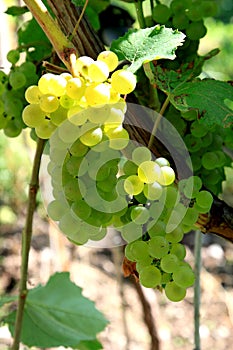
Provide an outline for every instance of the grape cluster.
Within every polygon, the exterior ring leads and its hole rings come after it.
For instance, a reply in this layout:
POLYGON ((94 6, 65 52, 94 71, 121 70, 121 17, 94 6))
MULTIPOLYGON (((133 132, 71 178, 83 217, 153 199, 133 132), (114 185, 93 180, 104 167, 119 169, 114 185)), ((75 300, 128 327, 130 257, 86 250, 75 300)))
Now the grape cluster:
MULTIPOLYGON (((104 51, 99 54, 96 61, 86 56, 79 57, 76 61, 74 68, 74 76, 68 73, 64 73, 57 75, 50 73, 44 74, 39 80, 37 85, 32 85, 26 90, 25 97, 29 104, 23 111, 22 118, 26 125, 35 129, 37 136, 44 139, 48 139, 57 127, 62 124, 65 120, 72 118, 72 122, 78 125, 84 125, 87 130, 89 125, 95 124, 95 130, 90 131, 81 138, 91 140, 90 134, 92 134, 94 144, 98 142, 98 137, 102 139, 102 130, 96 126, 100 123, 103 123, 107 117, 107 110, 104 114, 98 112, 98 107, 104 105, 116 103, 122 100, 121 95, 128 94, 133 91, 136 85, 136 78, 134 74, 124 69, 115 70, 118 65, 118 59, 117 55, 110 51, 104 51), (89 117, 86 108, 97 108, 90 113, 94 116, 89 117), (74 115, 83 112, 75 119, 74 115), (109 77, 110 72, 113 72, 110 78, 109 77)), ((126 135, 126 131, 122 128, 115 130, 112 138, 119 138, 122 133, 126 135)), ((107 131, 107 124, 105 127, 106 133, 114 131, 107 131)), ((112 125, 111 120, 111 115, 108 122, 112 125)), ((118 119, 121 119, 121 115, 118 115, 118 119)), ((121 125, 121 121, 116 125, 121 125)))
MULTIPOLYGON (((197 50, 200 39, 206 35, 207 29, 204 23, 204 18, 209 17, 216 16, 218 8, 217 4, 215 0, 172 0, 169 6, 162 4, 157 4, 153 9, 152 18, 156 23, 163 24, 167 27, 171 27, 183 31, 186 35, 186 41, 182 48, 177 52, 178 56, 184 61, 184 60, 188 61, 192 60, 193 55, 196 55, 197 50)), ((171 64, 175 64, 172 61, 171 64)))
POLYGON ((25 62, 20 65, 16 66, 16 64, 20 58, 20 54, 18 50, 12 50, 8 52, 7 57, 8 60, 12 65, 11 69, 8 75, 1 71, 0 72, 0 129, 3 129, 6 136, 11 137, 15 137, 20 134, 22 129, 26 127, 22 119, 22 112, 27 103, 25 99, 25 90, 31 85, 37 83, 38 79, 36 72, 36 66, 31 62, 25 62))

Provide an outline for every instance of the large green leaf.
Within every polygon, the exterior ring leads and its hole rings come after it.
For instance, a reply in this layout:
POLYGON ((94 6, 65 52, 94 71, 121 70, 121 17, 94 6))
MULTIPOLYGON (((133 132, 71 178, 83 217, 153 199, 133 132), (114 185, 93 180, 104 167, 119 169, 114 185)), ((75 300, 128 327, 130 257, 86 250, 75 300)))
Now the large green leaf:
POLYGON ((217 124, 226 127, 233 123, 233 110, 227 106, 227 101, 233 101, 233 86, 226 82, 210 79, 205 79, 203 80, 197 79, 191 82, 186 82, 176 87, 170 94, 170 99, 174 106, 178 109, 182 111, 186 111, 190 109, 197 109, 199 113, 200 117, 200 121, 207 126, 210 127, 217 124))
POLYGON ((9 7, 5 13, 12 16, 19 16, 25 14, 27 12, 29 12, 28 8, 25 6, 13 6, 9 7))
MULTIPOLYGON (((23 323, 22 336, 21 341, 26 345, 31 346, 35 346, 43 348, 61 346, 76 348, 80 342, 89 341, 93 348, 96 341, 96 334, 103 330, 106 326, 107 322, 103 315, 96 309, 93 302, 82 296, 81 289, 69 280, 69 273, 57 273, 53 275, 45 286, 38 286, 37 288, 30 290, 26 300, 23 323)), ((14 330, 14 320, 15 314, 11 313, 5 321, 9 326, 12 335, 14 330)))
POLYGON ((175 59, 175 51, 178 46, 182 45, 185 35, 178 31, 170 28, 166 28, 163 26, 156 25, 156 26, 150 28, 140 29, 130 29, 124 36, 119 38, 113 42, 111 46, 111 50, 115 52, 121 60, 125 59, 132 63, 131 64, 128 69, 133 72, 135 72, 146 62, 161 59, 175 59))

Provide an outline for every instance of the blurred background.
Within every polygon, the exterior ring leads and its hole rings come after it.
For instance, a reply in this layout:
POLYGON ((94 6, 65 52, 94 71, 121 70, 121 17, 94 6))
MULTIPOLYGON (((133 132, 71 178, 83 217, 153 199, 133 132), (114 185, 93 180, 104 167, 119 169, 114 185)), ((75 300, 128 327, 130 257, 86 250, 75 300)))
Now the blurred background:
MULTIPOLYGON (((40 283, 46 283, 50 275, 56 271, 70 271, 72 280, 83 288, 83 294, 95 302, 98 309, 104 313, 110 323, 104 332, 99 337, 106 350, 149 350, 151 340, 144 314, 145 303, 149 304, 162 350, 172 350, 176 349, 189 350, 193 349, 193 288, 189 289, 185 300, 178 303, 168 302, 161 292, 143 288, 143 299, 132 280, 123 278, 121 266, 124 251, 120 248, 106 249, 74 246, 58 231, 56 226, 48 220, 42 199, 39 193, 34 225, 34 232, 30 260, 29 283, 33 287, 40 283)), ((20 240, 25 218, 28 185, 31 169, 31 161, 35 146, 26 132, 15 138, 7 138, 0 129, 0 295, 16 293, 20 266, 20 240)), ((201 303, 201 333, 202 350, 232 350, 233 339, 233 252, 231 243, 212 235, 204 235, 203 240, 203 265, 201 279, 202 298, 201 303)), ((225 80, 233 80, 233 0, 219 0, 219 12, 217 16, 206 20, 208 31, 206 37, 202 39, 199 50, 200 54, 204 54, 215 48, 220 48, 220 53, 205 64, 202 76, 225 80)), ((13 18, 4 14, 7 7, 21 3, 13 0, 0 0, 0 21, 1 25, 0 42, 0 66, 8 73, 10 66, 6 59, 6 53, 17 45, 15 38, 16 24, 13 18)), ((0 327, 0 350, 6 349, 10 341, 10 335, 6 327, 0 327)), ((187 260, 193 265, 193 235, 186 236, 187 252, 187 260)), ((134 18, 135 14, 132 4, 120 1, 110 1, 113 5, 121 7, 134 18)), ((43 186, 44 174, 41 175, 41 185, 43 186)), ((146 0, 144 5, 146 9, 150 0, 146 0)), ((0 310, 0 319, 4 312, 0 310)))

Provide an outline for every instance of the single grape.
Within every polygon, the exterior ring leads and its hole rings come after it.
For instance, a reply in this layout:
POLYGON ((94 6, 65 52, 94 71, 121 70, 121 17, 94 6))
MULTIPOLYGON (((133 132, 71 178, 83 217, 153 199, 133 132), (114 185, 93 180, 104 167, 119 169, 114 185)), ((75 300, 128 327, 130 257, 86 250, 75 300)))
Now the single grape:
POLYGON ((80 141, 85 145, 91 147, 101 142, 103 134, 102 131, 103 130, 99 127, 97 127, 89 130, 80 136, 80 141))
POLYGON ((118 228, 121 233, 122 237, 125 241, 129 243, 130 242, 134 241, 140 238, 141 238, 142 234, 142 229, 141 225, 138 225, 133 222, 129 222, 127 225, 118 228))
POLYGON ((50 114, 50 119, 53 124, 57 126, 58 126, 64 121, 67 119, 67 109, 63 108, 64 107, 59 106, 57 110, 51 113, 50 114))
POLYGON ((202 6, 197 6, 195 3, 189 7, 186 12, 187 17, 192 21, 198 21, 202 20, 203 16, 204 18, 203 13, 202 6))
POLYGON ((114 72, 111 77, 111 84, 115 91, 116 91, 121 94, 128 94, 132 92, 135 89, 136 85, 136 77, 132 72, 122 69, 114 72))
POLYGON ((170 166, 170 164, 168 160, 166 158, 162 157, 157 157, 159 158, 156 158, 155 162, 161 167, 166 166, 170 166))
POLYGON ((88 217, 89 218, 92 212, 92 210, 90 206, 82 199, 74 202, 71 207, 71 211, 77 216, 81 219, 85 221, 88 217))
POLYGON ((176 302, 180 301, 184 299, 186 295, 186 289, 177 285, 173 280, 172 282, 168 282, 165 287, 165 293, 167 297, 170 301, 176 302))
POLYGON ((197 210, 193 207, 191 208, 187 208, 187 210, 183 219, 182 224, 184 224, 190 226, 194 225, 197 222, 199 214, 197 210))
POLYGON ((107 64, 108 68, 110 72, 114 71, 117 67, 119 62, 118 57, 114 52, 106 50, 107 51, 102 51, 99 55, 98 54, 97 61, 101 61, 107 64))
POLYGON ((184 10, 188 9, 191 5, 192 4, 192 0, 173 0, 170 5, 171 10, 176 14, 177 13, 184 12, 184 10))
POLYGON ((188 27, 186 30, 186 34, 189 39, 192 40, 198 40, 205 36, 207 32, 207 29, 203 22, 204 21, 198 21, 196 22, 192 22, 188 27))
POLYGON ((178 201, 179 201, 180 197, 179 193, 177 189, 177 188, 170 186, 165 189, 167 190, 164 190, 165 196, 166 194, 166 199, 165 204, 167 208, 173 208, 178 201))
POLYGON ((87 102, 89 106, 102 105, 108 103, 110 99, 110 93, 109 84, 104 83, 96 84, 98 83, 94 83, 92 84, 86 88, 85 93, 85 97, 87 102))
POLYGON ((171 15, 171 11, 170 8, 165 5, 161 4, 157 4, 153 9, 152 13, 152 17, 154 21, 160 24, 165 24, 169 19, 171 15))
POLYGON ((81 75, 82 76, 86 78, 88 77, 88 68, 90 64, 94 62, 94 61, 91 57, 85 56, 81 56, 76 60, 75 67, 75 74, 77 77, 81 75))
POLYGON ((199 192, 196 198, 196 202, 198 206, 206 208, 207 207, 211 208, 213 201, 213 197, 210 192, 204 190, 199 192))
POLYGON ((127 177, 124 182, 124 188, 127 194, 128 193, 130 195, 136 195, 143 191, 144 185, 144 184, 137 175, 131 175, 127 177))
POLYGON ((47 113, 51 113, 56 111, 59 106, 59 101, 57 97, 52 95, 46 94, 40 97, 39 105, 42 110, 47 113))
POLYGON ((195 198, 199 192, 202 186, 202 181, 200 177, 196 176, 191 176, 186 180, 185 185, 183 189, 183 192, 186 197, 190 199, 193 198, 195 198))
POLYGON ((67 209, 68 211, 68 207, 65 202, 61 202, 60 200, 52 200, 54 201, 50 202, 47 208, 47 211, 50 218, 56 221, 59 221, 60 219, 64 214, 67 209))
POLYGON ((153 161, 145 161, 141 163, 138 168, 138 176, 142 182, 147 183, 152 183, 158 181, 158 180, 160 177, 160 175, 161 169, 159 165, 153 161))
POLYGON ((171 253, 162 257, 160 264, 161 267, 164 272, 170 273, 174 272, 177 268, 178 266, 179 260, 177 256, 171 253))
POLYGON ((51 73, 46 73, 40 78, 38 82, 38 86, 42 94, 50 94, 59 97, 65 94, 66 93, 66 89, 67 81, 64 77, 60 75, 56 75, 51 73))
POLYGON ((17 90, 25 86, 26 84, 26 78, 24 74, 18 71, 11 71, 9 77, 9 82, 13 89, 16 90, 17 90))
POLYGON ((195 120, 191 125, 190 132, 191 130, 192 135, 198 138, 198 137, 202 137, 206 135, 208 133, 208 129, 197 120, 195 120))
POLYGON ((66 87, 66 93, 71 99, 80 100, 83 95, 84 95, 86 87, 83 79, 76 77, 77 78, 72 78, 68 80, 66 87))
POLYGON ((22 118, 25 124, 30 127, 33 128, 41 126, 45 121, 46 114, 45 112, 41 110, 40 106, 37 104, 32 104, 25 107, 22 114, 22 118))
POLYGON ((129 141, 129 135, 126 129, 123 128, 123 126, 118 126, 117 128, 113 128, 109 129, 109 131, 105 133, 108 137, 110 142, 109 143, 109 147, 113 149, 120 150, 124 149, 127 145, 129 141))
POLYGON ((169 250, 169 243, 164 236, 155 236, 148 241, 148 245, 149 253, 152 257, 157 258, 161 258, 167 254, 169 250))
POLYGON ((149 219, 150 216, 149 211, 148 209, 142 206, 134 206, 131 212, 131 217, 132 221, 139 225, 145 224, 149 219))
POLYGON ((214 168, 218 167, 218 156, 215 151, 210 151, 205 153, 204 153, 201 159, 202 166, 206 169, 209 170, 216 169, 214 168))
POLYGON ((150 200, 158 200, 162 195, 163 191, 163 187, 157 182, 154 182, 150 184, 145 184, 144 187, 143 192, 146 198, 150 200))
POLYGON ((44 139, 49 139, 56 128, 56 124, 55 126, 50 120, 45 119, 45 122, 42 122, 44 123, 40 125, 35 128, 35 131, 38 137, 44 139))
POLYGON ((184 245, 180 243, 174 243, 172 245, 171 244, 170 253, 176 255, 179 260, 183 260, 185 258, 186 254, 186 250, 184 245))
POLYGON ((151 152, 147 147, 141 146, 143 147, 138 147, 133 150, 132 155, 132 161, 138 165, 145 161, 150 161, 151 159, 151 152))
POLYGON ((19 61, 20 56, 20 52, 17 50, 10 50, 7 54, 7 60, 14 65, 15 64, 19 61))
POLYGON ((214 1, 207 0, 201 3, 202 16, 205 17, 212 17, 216 16, 216 15, 218 11, 218 4, 214 1))
POLYGON ((147 266, 141 269, 139 279, 141 284, 145 287, 150 288, 154 288, 161 283, 161 273, 158 268, 157 268, 153 266, 147 266))
POLYGON ((186 15, 186 14, 181 12, 181 13, 175 15, 172 20, 173 27, 179 29, 179 30, 183 30, 187 28, 189 25, 189 19, 186 15))
POLYGON ((126 160, 124 164, 123 165, 123 171, 125 175, 136 175, 137 173, 138 166, 132 161, 130 160, 126 160))
POLYGON ((108 66, 105 62, 101 61, 95 61, 89 65, 88 68, 88 76, 92 82, 101 83, 105 81, 106 81, 109 75, 109 71, 108 66))
POLYGON ((173 169, 171 167, 167 166, 164 166, 160 168, 159 176, 157 181, 162 185, 165 186, 171 185, 174 182, 175 178, 175 173, 173 169))
POLYGON ((184 234, 182 228, 179 226, 177 227, 172 231, 168 233, 166 233, 165 237, 167 240, 168 241, 172 243, 177 243, 181 241, 183 237, 184 234))
POLYGON ((180 266, 176 269, 174 270, 173 275, 173 279, 176 284, 181 287, 186 288, 192 286, 195 280, 195 276, 193 271, 192 271, 191 267, 185 266, 180 266))
POLYGON ((42 94, 39 89, 37 85, 31 85, 33 86, 29 86, 25 92, 25 98, 28 103, 33 104, 38 104, 40 101, 41 96, 42 98, 42 94))
POLYGON ((69 211, 65 213, 64 214, 60 220, 59 225, 59 227, 64 234, 67 235, 72 238, 74 237, 76 233, 78 233, 80 222, 81 221, 77 220, 69 211))
POLYGON ((152 238, 156 236, 165 236, 165 226, 164 222, 160 221, 156 221, 158 222, 151 224, 150 222, 148 226, 147 224, 147 231, 151 239, 152 238))
MULTIPOLYGON (((148 256, 148 245, 146 242, 139 240, 136 241, 131 243, 130 244, 130 252, 136 261, 145 260, 148 256)), ((150 258, 149 260, 151 260, 150 258)))

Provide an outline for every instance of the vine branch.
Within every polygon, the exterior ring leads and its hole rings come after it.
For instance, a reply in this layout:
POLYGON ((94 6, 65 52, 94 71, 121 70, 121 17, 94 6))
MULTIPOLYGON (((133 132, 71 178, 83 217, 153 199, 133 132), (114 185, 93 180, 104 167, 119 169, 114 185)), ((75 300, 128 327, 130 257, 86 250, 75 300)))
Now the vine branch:
POLYGON ((39 172, 41 161, 42 156, 45 144, 45 140, 38 139, 37 146, 34 158, 31 179, 29 187, 27 213, 25 225, 24 229, 22 233, 22 247, 21 258, 22 260, 20 274, 18 305, 16 316, 14 336, 14 340, 12 345, 11 350, 18 350, 19 348, 21 333, 23 319, 23 315, 25 303, 28 291, 27 286, 28 266, 29 254, 31 243, 32 233, 33 217, 36 207, 36 198, 39 186, 39 172))

